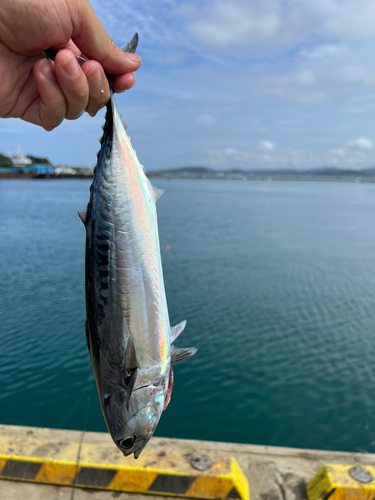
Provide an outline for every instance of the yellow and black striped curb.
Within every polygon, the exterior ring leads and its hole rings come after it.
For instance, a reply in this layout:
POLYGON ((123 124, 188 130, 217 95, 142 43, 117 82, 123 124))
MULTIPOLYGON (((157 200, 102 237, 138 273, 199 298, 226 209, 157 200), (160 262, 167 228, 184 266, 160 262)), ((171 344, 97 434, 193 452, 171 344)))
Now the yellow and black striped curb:
POLYGON ((195 455, 191 453, 180 453, 153 449, 145 450, 137 461, 130 457, 126 458, 113 446, 83 443, 80 449, 80 460, 77 466, 78 443, 49 442, 32 439, 21 442, 0 437, 0 479, 7 479, 31 482, 118 491, 143 493, 205 499, 231 499, 249 500, 249 488, 247 480, 235 459, 231 457, 225 457, 214 455, 195 455))
POLYGON ((375 467, 368 466, 352 465, 326 464, 321 468, 313 479, 308 484, 306 489, 309 500, 372 500, 375 498, 375 467))

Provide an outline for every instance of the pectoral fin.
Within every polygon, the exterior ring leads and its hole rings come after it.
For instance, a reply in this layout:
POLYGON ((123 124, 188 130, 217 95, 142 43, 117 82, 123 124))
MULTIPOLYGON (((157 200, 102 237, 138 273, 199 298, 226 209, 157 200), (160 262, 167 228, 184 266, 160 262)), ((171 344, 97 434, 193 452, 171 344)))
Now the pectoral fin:
POLYGON ((127 346, 125 358, 126 375, 125 380, 125 386, 127 395, 126 400, 127 409, 129 410, 130 399, 137 377, 139 366, 133 339, 130 335, 127 346))
POLYGON ((173 345, 171 348, 171 363, 173 364, 180 361, 192 356, 197 352, 197 348, 193 347, 189 348, 177 348, 173 345))
POLYGON ((126 349, 125 360, 125 366, 127 371, 140 367, 139 366, 134 343, 132 336, 129 336, 129 338, 126 349))
POLYGON ((129 407, 130 399, 137 377, 139 367, 136 368, 128 371, 126 376, 125 383, 127 391, 126 402, 127 410, 129 410, 129 407))

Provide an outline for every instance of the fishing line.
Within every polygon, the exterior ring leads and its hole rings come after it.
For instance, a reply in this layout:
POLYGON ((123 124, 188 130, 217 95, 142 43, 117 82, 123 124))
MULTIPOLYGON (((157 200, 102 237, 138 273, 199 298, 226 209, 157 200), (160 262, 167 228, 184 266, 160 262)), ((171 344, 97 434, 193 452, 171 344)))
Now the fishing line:
POLYGON ((78 397, 76 401, 72 407, 66 414, 59 423, 57 427, 57 428, 61 429, 63 424, 66 422, 75 411, 82 401, 90 383, 91 383, 92 379, 89 378, 89 379, 83 391, 81 391, 81 395, 78 397))
POLYGON ((75 476, 72 486, 71 496, 70 500, 74 500, 75 493, 80 461, 83 442, 85 432, 86 432, 89 415, 92 394, 93 384, 94 377, 91 375, 85 388, 83 393, 87 392, 88 394, 87 396, 83 429, 81 432, 76 459, 76 463, 75 476))

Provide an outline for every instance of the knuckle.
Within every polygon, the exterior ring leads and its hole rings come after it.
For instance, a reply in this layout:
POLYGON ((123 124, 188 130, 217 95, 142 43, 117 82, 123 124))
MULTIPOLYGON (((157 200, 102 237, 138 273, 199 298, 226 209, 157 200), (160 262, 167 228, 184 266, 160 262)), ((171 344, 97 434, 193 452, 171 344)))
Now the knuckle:
POLYGON ((87 112, 96 112, 103 108, 107 103, 109 99, 109 92, 103 91, 98 92, 100 93, 94 93, 90 95, 90 99, 88 105, 86 109, 87 112))
POLYGON ((76 88, 74 94, 74 101, 78 103, 86 102, 88 99, 88 88, 85 86, 80 86, 76 88))
POLYGON ((84 112, 84 110, 83 110, 79 111, 79 112, 75 114, 67 115, 66 118, 68 120, 75 120, 82 116, 82 115, 84 112))
POLYGON ((63 119, 56 117, 54 117, 47 120, 42 121, 42 127, 47 131, 51 131, 58 127, 61 123, 62 123, 63 119))
POLYGON ((41 124, 43 128, 47 131, 51 131, 56 128, 61 124, 64 119, 62 112, 57 112, 53 114, 49 114, 46 116, 41 116, 40 119, 41 124))
POLYGON ((117 46, 113 39, 111 38, 109 38, 109 49, 112 54, 116 52, 117 48, 117 46))

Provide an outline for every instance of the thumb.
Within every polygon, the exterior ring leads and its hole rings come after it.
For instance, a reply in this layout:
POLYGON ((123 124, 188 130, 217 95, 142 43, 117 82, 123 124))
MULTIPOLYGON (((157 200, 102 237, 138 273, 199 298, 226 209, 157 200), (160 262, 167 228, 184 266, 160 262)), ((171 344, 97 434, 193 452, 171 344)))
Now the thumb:
POLYGON ((88 0, 73 0, 71 5, 73 28, 73 33, 72 38, 74 42, 84 55, 91 59, 95 60, 101 64, 106 72, 113 74, 122 74, 132 72, 139 68, 141 61, 140 55, 132 54, 128 54, 119 49, 113 41, 108 35, 93 9, 88 0))

